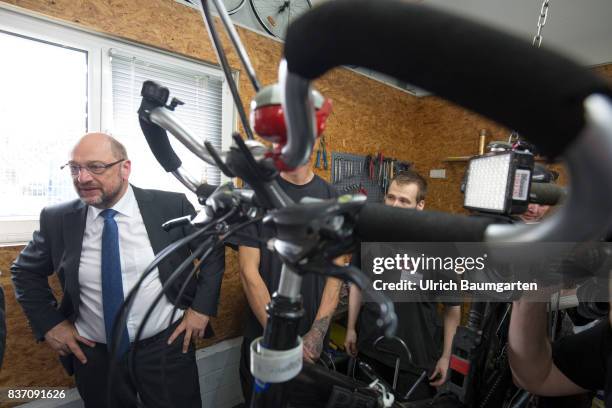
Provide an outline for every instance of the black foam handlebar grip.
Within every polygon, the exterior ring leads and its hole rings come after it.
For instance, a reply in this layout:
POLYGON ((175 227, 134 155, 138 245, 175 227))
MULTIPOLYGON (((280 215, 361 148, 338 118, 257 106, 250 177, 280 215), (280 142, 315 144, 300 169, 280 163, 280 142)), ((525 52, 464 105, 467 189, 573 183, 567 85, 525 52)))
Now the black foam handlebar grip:
POLYGON ((548 49, 533 47, 529 41, 433 8, 400 0, 335 0, 316 7, 296 20, 288 29, 284 51, 289 71, 307 79, 315 79, 331 68, 341 65, 357 65, 372 69, 408 82, 490 118, 518 132, 539 146, 542 152, 549 156, 558 156, 577 135, 584 125, 583 100, 592 93, 612 94, 610 86, 586 68, 548 49))
POLYGON ((173 149, 168 138, 166 131, 158 125, 149 122, 140 117, 139 118, 140 126, 151 150, 157 160, 162 166, 166 172, 172 172, 178 169, 182 164, 181 160, 176 154, 173 149))
POLYGON ((360 212, 356 229, 356 233, 360 240, 366 242, 478 242, 483 241, 486 228, 494 221, 483 217, 471 217, 432 211, 420 211, 393 207, 382 204, 366 204, 360 212))

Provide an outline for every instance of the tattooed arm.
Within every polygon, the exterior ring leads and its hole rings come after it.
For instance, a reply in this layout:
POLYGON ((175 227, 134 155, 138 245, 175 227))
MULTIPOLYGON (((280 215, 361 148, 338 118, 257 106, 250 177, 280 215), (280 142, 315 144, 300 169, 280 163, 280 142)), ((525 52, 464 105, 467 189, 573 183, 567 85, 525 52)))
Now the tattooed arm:
POLYGON ((313 362, 319 358, 323 347, 323 341, 329 327, 331 319, 339 300, 339 294, 341 285, 341 281, 337 279, 328 277, 325 286, 322 296, 320 305, 317 314, 309 332, 303 337, 304 349, 304 358, 306 361, 313 362))

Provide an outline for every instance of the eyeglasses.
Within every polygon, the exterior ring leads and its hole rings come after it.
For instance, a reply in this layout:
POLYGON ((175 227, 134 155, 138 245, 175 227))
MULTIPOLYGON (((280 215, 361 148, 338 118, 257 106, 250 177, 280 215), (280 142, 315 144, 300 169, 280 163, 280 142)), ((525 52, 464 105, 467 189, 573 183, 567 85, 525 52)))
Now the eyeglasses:
POLYGON ((99 175, 103 174, 107 169, 113 166, 126 160, 127 159, 121 159, 114 162, 107 164, 99 162, 93 162, 83 166, 79 165, 69 162, 60 167, 60 169, 64 169, 65 167, 69 167, 72 176, 78 176, 83 169, 87 170, 90 174, 99 175))

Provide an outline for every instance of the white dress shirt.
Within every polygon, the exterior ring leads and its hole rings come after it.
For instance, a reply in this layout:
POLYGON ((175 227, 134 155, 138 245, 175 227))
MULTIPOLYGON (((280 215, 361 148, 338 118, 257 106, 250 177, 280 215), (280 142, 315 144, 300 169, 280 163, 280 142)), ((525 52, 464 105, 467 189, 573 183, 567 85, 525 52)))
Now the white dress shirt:
MULTIPOLYGON (((106 343, 106 334, 103 309, 101 271, 101 249, 104 220, 99 214, 104 210, 89 206, 87 216, 78 274, 79 278, 80 298, 79 315, 76 320, 75 325, 80 335, 95 342, 106 343)), ((154 253, 136 200, 131 186, 129 186, 125 194, 112 208, 118 212, 114 218, 118 226, 121 268, 124 298, 128 295, 154 257, 154 253)), ((127 325, 130 342, 134 341, 138 329, 149 307, 162 290, 162 286, 157 267, 144 281, 135 298, 128 316, 127 325)), ((168 326, 173 306, 165 295, 156 306, 143 331, 141 339, 145 339, 158 333, 168 326)), ((178 308, 174 321, 182 317, 183 312, 178 308)))

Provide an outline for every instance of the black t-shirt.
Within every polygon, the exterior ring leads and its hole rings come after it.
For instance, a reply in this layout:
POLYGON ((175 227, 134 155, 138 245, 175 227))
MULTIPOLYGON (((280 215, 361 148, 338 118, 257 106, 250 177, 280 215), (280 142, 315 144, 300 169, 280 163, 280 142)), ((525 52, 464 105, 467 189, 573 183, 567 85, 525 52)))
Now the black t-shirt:
MULTIPOLYGON (((431 371, 442 353, 443 337, 443 323, 437 308, 438 303, 424 300, 423 302, 393 302, 398 321, 397 331, 395 335, 405 342, 412 356, 412 364, 410 364, 404 353, 400 352, 400 347, 391 343, 387 343, 392 350, 401 354, 401 369, 420 375, 423 370, 431 371)), ((376 360, 390 367, 395 367, 396 357, 376 350, 372 345, 383 333, 377 326, 376 322, 379 316, 378 307, 375 303, 365 301, 361 309, 358 322, 358 347, 359 351, 376 360)), ((351 264, 361 269, 361 253, 359 249, 353 256, 351 264)), ((444 303, 447 307, 458 305, 458 303, 444 303)), ((375 277, 369 271, 364 271, 371 278, 375 277)), ((399 277, 391 277, 390 281, 398 281, 399 277)), ((387 275, 394 272, 386 271, 387 275)))
MULTIPOLYGON (((260 223, 252 225, 242 233, 248 236, 236 238, 233 242, 238 245, 256 248, 260 249, 260 263, 259 272, 271 295, 277 288, 279 283, 282 263, 278 256, 267 249, 265 242, 275 236, 275 228, 269 224, 260 223)), ((303 277, 301 291, 303 306, 305 313, 299 324, 299 335, 303 336, 309 331, 316 316, 321 300, 326 278, 319 275, 308 274, 303 277)), ((338 194, 334 188, 316 174, 311 181, 304 185, 295 185, 279 177, 277 179, 280 186, 294 202, 298 202, 305 197, 324 199, 336 198, 338 194)), ((250 340, 263 335, 263 328, 249 307, 244 330, 244 336, 250 340)))
POLYGON ((593 327, 578 334, 561 338, 553 344, 553 361, 560 371, 574 383, 585 389, 592 391, 605 389, 606 407, 612 407, 612 329, 608 318, 606 318, 593 327))

